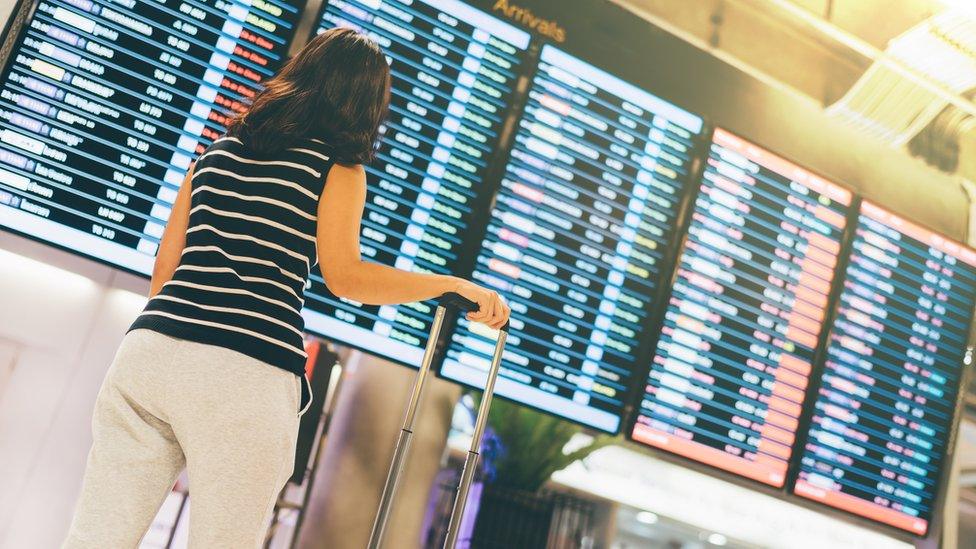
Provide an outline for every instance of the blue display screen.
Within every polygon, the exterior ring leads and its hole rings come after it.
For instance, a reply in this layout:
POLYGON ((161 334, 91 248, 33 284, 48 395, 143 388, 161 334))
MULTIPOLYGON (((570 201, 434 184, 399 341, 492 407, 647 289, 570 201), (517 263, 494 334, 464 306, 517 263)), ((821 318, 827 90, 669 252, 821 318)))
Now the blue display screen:
MULTIPOLYGON (((638 352, 654 308, 656 289, 668 272, 664 261, 671 242, 702 119, 656 97, 637 87, 547 44, 530 85, 528 102, 517 127, 513 145, 472 278, 499 291, 512 306, 511 329, 496 390, 498 394, 604 431, 618 431, 628 390, 635 382, 638 352)), ((464 320, 452 337, 440 375, 474 386, 483 386, 495 336, 464 320)))
POLYGON ((811 425, 802 452, 799 477, 792 491, 798 495, 920 535, 926 534, 936 503, 946 449, 950 441, 972 315, 976 299, 976 252, 866 201, 861 206, 849 263, 829 336, 825 363, 815 401, 811 425))
MULTIPOLYGON (((392 73, 391 106, 377 158, 366 168, 369 188, 361 235, 361 250, 364 258, 413 272, 456 273, 465 248, 471 246, 469 227, 473 217, 486 208, 493 190, 484 182, 491 157, 500 145, 500 134, 514 94, 518 71, 527 54, 529 34, 456 0, 376 1, 331 1, 324 10, 319 31, 338 26, 356 28, 376 40, 387 55, 392 73)), ((328 291, 322 278, 315 273, 306 292, 306 329, 406 364, 419 365, 433 317, 433 307, 429 302, 377 307, 337 298, 328 291)))
POLYGON ((724 130, 716 128, 665 316, 663 328, 655 350, 631 435, 634 440, 773 486, 784 486, 832 284, 853 193, 724 130))
POLYGON ((162 232, 179 186, 192 160, 223 131, 229 116, 244 107, 281 62, 292 37, 302 3, 272 0, 253 3, 219 0, 39 0, 17 36, 0 81, 0 225, 138 273, 150 274, 162 232))

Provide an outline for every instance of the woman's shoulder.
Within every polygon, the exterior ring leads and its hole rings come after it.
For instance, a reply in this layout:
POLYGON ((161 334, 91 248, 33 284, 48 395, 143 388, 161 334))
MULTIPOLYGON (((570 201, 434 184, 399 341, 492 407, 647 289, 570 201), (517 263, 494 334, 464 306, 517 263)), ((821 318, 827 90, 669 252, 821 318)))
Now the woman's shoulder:
POLYGON ((223 153, 241 154, 246 148, 241 140, 237 137, 224 134, 219 137, 209 144, 200 154, 197 160, 198 162, 209 157, 222 155, 219 151, 223 151, 223 153))
POLYGON ((326 141, 319 138, 313 138, 309 137, 295 140, 287 146, 283 153, 292 155, 293 161, 302 163, 311 166, 313 165, 323 169, 331 166, 334 162, 334 155, 333 150, 326 141))
POLYGON ((244 145, 243 141, 238 136, 227 134, 223 134, 214 140, 208 148, 228 148, 243 147, 244 145))
POLYGON ((198 160, 202 160, 206 157, 227 157, 240 161, 248 161, 255 163, 278 161, 284 161, 314 167, 321 167, 325 164, 331 164, 334 160, 334 150, 326 141, 319 138, 298 138, 281 145, 280 149, 272 151, 260 151, 250 147, 246 141, 238 136, 224 134, 214 141, 201 153, 198 160))
POLYGON ((324 139, 313 137, 308 137, 303 140, 305 145, 306 146, 323 154, 329 157, 331 161, 334 151, 333 147, 324 139))

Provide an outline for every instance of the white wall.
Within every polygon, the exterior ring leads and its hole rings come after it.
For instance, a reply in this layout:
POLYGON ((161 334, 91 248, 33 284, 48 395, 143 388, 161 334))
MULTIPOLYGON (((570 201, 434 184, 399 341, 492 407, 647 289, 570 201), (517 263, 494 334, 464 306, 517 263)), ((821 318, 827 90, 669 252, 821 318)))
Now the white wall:
POLYGON ((69 524, 91 440, 90 425, 91 413, 98 386, 126 329, 144 305, 148 281, 8 233, 0 232, 0 487, 0 549, 57 547, 69 524))

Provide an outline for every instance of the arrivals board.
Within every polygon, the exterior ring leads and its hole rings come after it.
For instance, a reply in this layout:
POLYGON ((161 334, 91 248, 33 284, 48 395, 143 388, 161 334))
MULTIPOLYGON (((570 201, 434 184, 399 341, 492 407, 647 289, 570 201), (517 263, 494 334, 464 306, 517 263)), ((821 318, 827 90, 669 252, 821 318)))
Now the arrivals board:
MULTIPOLYGON (((471 219, 487 206, 492 191, 484 181, 492 154, 498 148, 501 129, 512 99, 520 66, 525 58, 530 35, 458 0, 399 0, 335 1, 325 6, 319 31, 338 26, 355 28, 377 41, 389 59, 392 76, 391 106, 377 158, 367 167, 368 193, 361 234, 361 252, 365 259, 417 272, 456 273, 465 252, 471 219)), ((306 294, 306 329, 410 365, 419 365, 435 308, 430 302, 388 306, 369 306, 332 296, 316 271, 306 294)))
MULTIPOLYGON (((548 45, 544 47, 532 84, 472 278, 501 292, 512 308, 510 332, 495 393, 604 431, 618 431, 625 398, 639 376, 634 370, 642 337, 656 305, 654 295, 668 267, 664 265, 702 120, 627 82, 548 45)), ((440 375, 474 386, 483 386, 494 336, 464 320, 453 334, 440 375)))
POLYGON ((813 417, 802 453, 799 477, 792 491, 798 495, 920 535, 926 534, 938 491, 946 448, 949 443, 976 294, 976 252, 865 201, 860 210, 851 255, 829 338, 819 391, 813 403, 813 417))
POLYGON ((816 350, 852 197, 850 192, 721 129, 716 129, 667 307, 664 324, 650 368, 631 435, 634 440, 776 487, 783 486, 816 350))
POLYGON ((271 0, 251 3, 220 0, 39 0, 17 37, 0 81, 0 225, 144 275, 151 272, 157 246, 179 186, 191 161, 222 132, 229 117, 258 92, 261 80, 271 75, 287 51, 302 3, 271 0))

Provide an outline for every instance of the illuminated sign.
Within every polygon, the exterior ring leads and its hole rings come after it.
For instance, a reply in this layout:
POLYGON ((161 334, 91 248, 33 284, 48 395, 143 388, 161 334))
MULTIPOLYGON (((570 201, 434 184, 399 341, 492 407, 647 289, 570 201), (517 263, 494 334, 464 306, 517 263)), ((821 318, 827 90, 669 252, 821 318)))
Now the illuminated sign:
POLYGON ((631 436, 634 440, 776 487, 783 487, 826 308, 852 193, 721 129, 716 129, 663 325, 631 436))
MULTIPOLYGON (((511 328, 496 393, 604 431, 617 432, 626 395, 639 377, 634 371, 644 328, 655 307, 654 296, 667 267, 662 263, 668 250, 702 120, 614 76, 550 46, 544 46, 529 95, 478 259, 473 279, 503 293, 512 308, 511 328)), ((450 345, 440 374, 448 378, 481 387, 492 349, 491 337, 462 322, 450 345)))
MULTIPOLYGON (((319 31, 336 26, 356 28, 376 40, 389 58, 393 78, 390 111, 378 157, 366 168, 369 188, 361 235, 363 257, 398 268, 422 272, 453 273, 469 241, 468 225, 479 209, 486 209, 491 191, 483 182, 492 154, 498 147, 501 128, 512 101, 517 72, 525 57, 530 35, 498 19, 456 0, 420 0, 412 2, 378 2, 332 1, 326 6, 319 31)), ((321 277, 314 273, 306 297, 306 329, 394 360, 414 365, 420 362, 433 316, 431 303, 413 303, 396 306, 369 306, 331 296, 321 277)))
POLYGON ((798 495, 920 535, 926 534, 934 507, 953 420, 971 319, 976 301, 976 252, 946 239, 865 201, 861 207, 850 260, 829 338, 826 359, 809 432, 802 453, 799 477, 793 490, 798 495))
POLYGON ((159 241, 178 188, 192 160, 223 131, 229 117, 260 90, 260 81, 272 74, 285 53, 298 18, 298 5, 284 1, 265 0, 251 4, 189 0, 154 2, 92 0, 41 0, 17 39, 3 73, 0 94, 0 225, 139 273, 150 274, 159 241))

